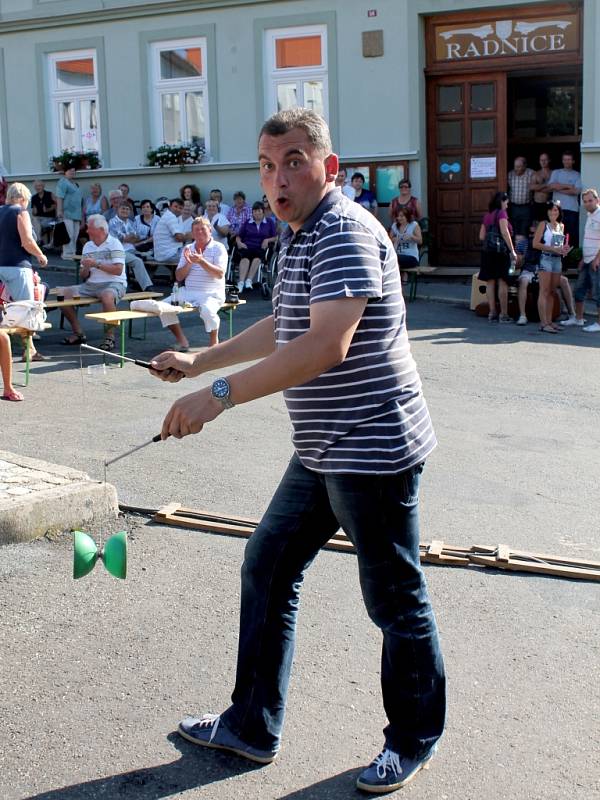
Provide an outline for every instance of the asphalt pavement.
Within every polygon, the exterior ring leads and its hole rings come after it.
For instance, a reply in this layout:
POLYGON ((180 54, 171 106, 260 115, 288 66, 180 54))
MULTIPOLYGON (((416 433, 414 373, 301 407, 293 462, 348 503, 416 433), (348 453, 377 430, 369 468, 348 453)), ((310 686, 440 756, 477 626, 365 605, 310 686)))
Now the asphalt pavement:
MULTIPOLYGON (((193 798, 228 800, 337 800, 358 796, 353 786, 359 769, 380 751, 385 721, 378 684, 380 636, 367 618, 360 598, 355 557, 324 551, 311 568, 304 587, 297 646, 282 753, 275 763, 263 769, 184 742, 174 731, 183 714, 219 710, 228 705, 235 667, 242 540, 153 524, 145 515, 127 514, 118 524, 130 532, 130 570, 126 581, 116 581, 99 566, 88 578, 72 581, 70 535, 0 548, 0 800, 59 800, 193 798)), ((425 471, 422 493, 422 537, 459 545, 503 543, 529 551, 600 560, 597 471, 600 442, 598 384, 600 339, 576 329, 550 338, 533 327, 490 325, 459 305, 417 301, 408 307, 410 336, 440 443, 425 471)), ((425 566, 440 629, 449 678, 448 726, 432 767, 396 796, 417 800, 591 800, 600 794, 599 584, 487 570, 425 566)), ((152 437, 173 399, 191 390, 192 383, 163 384, 135 365, 87 370, 100 361, 61 347, 57 316, 38 348, 52 360, 34 365, 24 404, 0 404, 2 448, 84 471, 102 481, 104 460, 152 437)), ((256 518, 264 510, 291 455, 290 426, 281 396, 272 396, 223 414, 198 437, 157 443, 110 467, 107 476, 124 504, 152 509, 171 503, 256 518)), ((129 341, 128 352, 145 360, 172 341, 156 324, 149 327, 146 341, 129 341)), ((270 307, 254 293, 234 318, 237 331, 267 313, 270 307)), ((197 320, 185 319, 193 345, 206 344, 197 320)), ((101 327, 87 322, 88 342, 101 338, 101 327)), ((216 376, 206 374, 192 385, 205 386, 216 376)), ((112 530, 91 530, 100 543, 112 530)))

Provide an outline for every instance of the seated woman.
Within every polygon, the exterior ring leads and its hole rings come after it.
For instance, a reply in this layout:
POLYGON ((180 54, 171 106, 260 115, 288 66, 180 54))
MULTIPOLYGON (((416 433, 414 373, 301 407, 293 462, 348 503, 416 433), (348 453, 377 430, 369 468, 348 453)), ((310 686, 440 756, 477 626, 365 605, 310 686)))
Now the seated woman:
POLYGON ((245 289, 252 289, 253 281, 261 262, 265 259, 267 249, 271 243, 275 242, 277 238, 276 226, 273 218, 265 218, 263 202, 257 201, 252 205, 252 220, 244 223, 236 237, 237 250, 236 261, 239 265, 238 292, 240 293, 245 289))
POLYGON ((10 339, 7 333, 0 329, 0 373, 2 377, 3 385, 2 399, 9 401, 24 401, 24 396, 16 390, 12 384, 12 355, 10 339))
POLYGON ((422 233, 419 225, 417 221, 413 219, 413 214, 409 207, 398 209, 394 223, 392 225, 390 233, 398 258, 399 265, 403 282, 407 279, 407 274, 401 271, 419 265, 419 247, 422 243, 422 233))
MULTIPOLYGON (((211 222, 205 217, 196 217, 192 225, 193 243, 184 247, 175 275, 177 281, 181 284, 177 297, 179 304, 188 303, 198 308, 206 330, 209 335, 209 347, 218 344, 218 332, 220 324, 219 310, 225 301, 225 275, 228 259, 227 251, 223 244, 213 239, 211 222)), ((189 348, 189 343, 180 324, 169 325, 183 352, 189 348)), ((167 298, 167 302, 173 298, 167 298)))
POLYGON ((153 237, 156 226, 160 218, 153 202, 149 199, 144 199, 140 204, 140 213, 134 217, 134 226, 138 240, 136 243, 136 250, 140 252, 147 252, 153 248, 153 237))

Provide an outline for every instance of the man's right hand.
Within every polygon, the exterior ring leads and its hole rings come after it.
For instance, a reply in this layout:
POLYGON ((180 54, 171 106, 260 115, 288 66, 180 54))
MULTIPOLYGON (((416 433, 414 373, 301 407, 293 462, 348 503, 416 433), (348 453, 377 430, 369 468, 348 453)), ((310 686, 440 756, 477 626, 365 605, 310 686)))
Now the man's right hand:
POLYGON ((186 377, 195 377, 203 371, 195 365, 197 354, 181 353, 173 351, 168 351, 161 353, 151 360, 151 374, 164 381, 171 382, 177 382, 186 377))
POLYGON ((44 267, 48 265, 48 260, 45 254, 41 253, 41 254, 37 256, 37 260, 40 266, 40 267, 44 267))

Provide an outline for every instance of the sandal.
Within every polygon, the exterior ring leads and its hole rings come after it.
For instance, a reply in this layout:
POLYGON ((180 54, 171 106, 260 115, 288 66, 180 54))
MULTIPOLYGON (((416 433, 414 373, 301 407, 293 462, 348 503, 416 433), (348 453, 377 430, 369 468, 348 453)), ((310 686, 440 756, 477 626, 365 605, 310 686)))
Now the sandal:
POLYGON ((539 327, 540 332, 543 332, 553 334, 557 334, 558 332, 553 326, 548 324, 543 326, 541 324, 539 327))
POLYGON ((17 402, 22 401, 26 398, 19 392, 15 390, 5 393, 1 396, 3 400, 17 402))
POLYGON ((106 337, 100 346, 99 349, 109 352, 114 351, 115 347, 115 340, 109 337, 106 337))
MULTIPOLYGON (((43 355, 37 350, 29 359, 30 363, 48 361, 49 359, 48 357, 43 355)), ((21 359, 21 363, 26 363, 27 359, 24 354, 21 359)))
POLYGON ((76 333, 64 338, 61 342, 62 345, 71 346, 76 346, 87 342, 86 334, 80 333, 76 333))

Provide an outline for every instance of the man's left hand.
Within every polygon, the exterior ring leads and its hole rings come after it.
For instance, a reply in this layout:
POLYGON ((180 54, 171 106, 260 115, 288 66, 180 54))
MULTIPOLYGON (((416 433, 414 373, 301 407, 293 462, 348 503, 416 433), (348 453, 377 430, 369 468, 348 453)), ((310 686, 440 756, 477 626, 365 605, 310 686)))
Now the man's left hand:
POLYGON ((200 432, 205 424, 215 419, 224 409, 221 403, 213 398, 210 388, 205 388, 199 391, 182 397, 174 403, 164 420, 161 433, 163 440, 170 436, 180 439, 188 435, 200 432))

